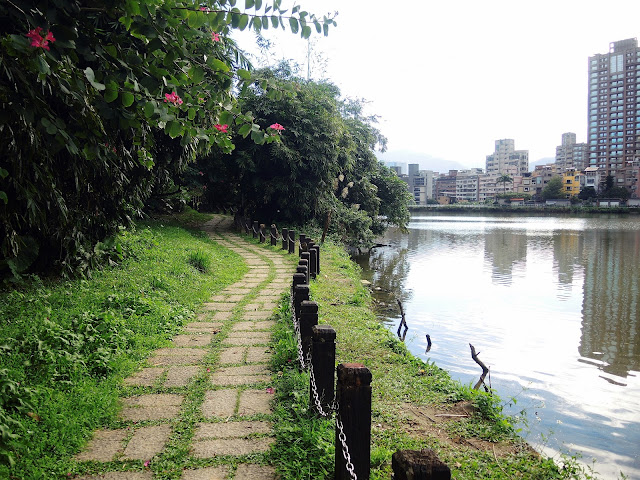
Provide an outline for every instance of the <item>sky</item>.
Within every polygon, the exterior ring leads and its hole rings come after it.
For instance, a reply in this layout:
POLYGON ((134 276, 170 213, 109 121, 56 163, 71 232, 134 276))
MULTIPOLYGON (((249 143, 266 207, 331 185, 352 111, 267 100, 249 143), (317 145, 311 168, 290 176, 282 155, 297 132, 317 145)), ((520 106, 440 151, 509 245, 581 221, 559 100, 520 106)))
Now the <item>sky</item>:
MULTIPOLYGON (((530 163, 546 157, 553 158, 563 132, 576 132, 578 142, 586 142, 587 118, 587 68, 589 55, 607 53, 611 42, 640 36, 640 2, 632 0, 566 0, 519 2, 513 0, 384 2, 379 0, 300 0, 301 8, 320 16, 338 11, 337 27, 331 29, 327 38, 313 33, 315 51, 327 58, 325 77, 340 87, 343 96, 363 98, 369 101, 367 113, 380 115, 379 127, 388 140, 388 158, 425 156, 455 162, 462 167, 484 167, 486 155, 493 153, 495 139, 514 138, 516 149, 529 150, 530 163)), ((275 43, 271 51, 271 61, 281 58, 294 58, 306 66, 307 42, 294 33, 268 30, 263 35, 275 43)), ((242 48, 257 53, 252 34, 235 35, 242 48)), ((282 0, 283 8, 294 6, 293 0, 282 0)))

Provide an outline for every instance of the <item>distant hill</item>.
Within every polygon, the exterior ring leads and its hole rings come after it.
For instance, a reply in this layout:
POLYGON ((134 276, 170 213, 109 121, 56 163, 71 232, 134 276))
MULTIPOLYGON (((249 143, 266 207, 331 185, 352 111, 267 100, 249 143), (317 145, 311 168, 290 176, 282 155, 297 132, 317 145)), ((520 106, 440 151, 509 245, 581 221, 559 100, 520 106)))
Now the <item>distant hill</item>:
POLYGON ((532 162, 529 162, 529 171, 533 171, 537 165, 541 165, 555 163, 555 157, 545 157, 532 162))
MULTIPOLYGON (((408 164, 419 164, 421 170, 430 170, 441 173, 445 173, 454 169, 458 170, 468 168, 458 162, 447 160, 422 153, 399 150, 394 150, 383 153, 376 152, 378 159, 388 164, 395 162, 398 165, 402 165, 402 173, 407 173, 408 164)), ((484 168, 484 165, 478 166, 484 168)))

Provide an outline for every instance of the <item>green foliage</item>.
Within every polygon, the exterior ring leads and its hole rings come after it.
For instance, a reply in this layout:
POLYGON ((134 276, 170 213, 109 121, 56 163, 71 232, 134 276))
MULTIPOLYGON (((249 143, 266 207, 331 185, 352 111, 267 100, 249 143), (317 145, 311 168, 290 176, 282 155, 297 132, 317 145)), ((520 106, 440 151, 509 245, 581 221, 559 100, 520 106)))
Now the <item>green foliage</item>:
POLYGON ((300 224, 312 222, 321 229, 329 218, 329 232, 339 235, 342 240, 354 246, 366 246, 390 224, 405 226, 409 219, 407 205, 410 199, 404 183, 376 159, 374 152, 376 146, 384 147, 386 140, 373 125, 376 117, 363 117, 361 100, 341 99, 339 89, 330 83, 307 81, 294 77, 291 65, 284 63, 273 71, 264 70, 259 73, 277 86, 277 90, 265 91, 261 83, 244 91, 240 98, 242 108, 254 113, 256 122, 267 125, 279 124, 286 126, 283 132, 270 134, 280 136, 281 142, 259 144, 254 140, 252 128, 240 129, 235 140, 236 148, 229 159, 215 153, 200 160, 197 165, 204 174, 206 202, 210 207, 236 205, 241 212, 265 222, 300 224), (273 92, 291 92, 296 93, 279 95, 273 92))
POLYGON ((551 199, 557 199, 566 198, 566 194, 564 188, 562 177, 558 176, 553 176, 548 182, 542 190, 541 195, 544 200, 551 199))
POLYGON ((209 273, 211 266, 211 259, 207 252, 202 250, 190 252, 188 262, 195 268, 202 273, 209 273))
POLYGON ((582 189, 578 195, 578 198, 582 200, 589 200, 594 198, 597 197, 597 193, 594 187, 591 186, 587 186, 582 189))
MULTIPOLYGON (((150 195, 163 196, 174 189, 173 178, 200 154, 212 148, 229 153, 233 148, 230 135, 215 127, 223 123, 236 130, 251 129, 251 139, 260 143, 278 141, 261 129, 250 112, 242 111, 234 95, 234 88, 244 89, 256 79, 249 71, 250 65, 228 36, 233 29, 252 28, 258 32, 271 24, 261 19, 269 11, 272 26, 285 26, 284 13, 306 38, 311 32, 311 25, 326 34, 334 21, 327 17, 320 19, 296 7, 294 13, 281 9, 279 1, 269 5, 251 1, 251 12, 241 13, 230 1, 186 3, 176 0, 115 1, 93 4, 72 0, 35 8, 32 1, 18 0, 0 3, 0 132, 5 139, 0 146, 0 156, 7 162, 0 171, 0 275, 19 275, 29 270, 38 271, 55 266, 67 273, 88 271, 97 261, 93 246, 139 215, 150 195)), ((275 86, 265 80, 263 89, 275 86)))

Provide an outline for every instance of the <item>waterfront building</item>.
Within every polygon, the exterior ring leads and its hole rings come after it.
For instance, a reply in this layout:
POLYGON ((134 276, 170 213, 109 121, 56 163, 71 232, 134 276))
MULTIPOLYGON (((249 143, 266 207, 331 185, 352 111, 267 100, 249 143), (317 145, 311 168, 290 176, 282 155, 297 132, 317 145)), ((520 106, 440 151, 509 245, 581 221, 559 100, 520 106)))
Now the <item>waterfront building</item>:
POLYGON ((588 167, 598 167, 603 177, 610 175, 614 178, 614 186, 624 186, 635 194, 635 184, 633 175, 627 175, 627 171, 640 156, 640 51, 636 37, 610 43, 609 53, 595 55, 589 57, 588 142, 589 148, 588 167))
POLYGON ((522 175, 529 171, 529 155, 527 150, 515 150, 515 144, 513 139, 502 139, 495 141, 495 149, 493 154, 486 156, 486 174, 504 174, 515 169, 514 175, 522 175))
POLYGON ((434 189, 434 198, 438 200, 440 203, 447 202, 447 203, 452 199, 456 198, 457 170, 449 170, 448 174, 440 174, 436 179, 434 189))
POLYGON ((408 175, 402 179, 407 182, 409 191, 413 196, 416 205, 426 205, 428 200, 433 198, 434 172, 430 170, 419 170, 419 164, 408 164, 408 175))
POLYGON ((535 184, 535 180, 532 176, 531 172, 527 172, 521 177, 521 181, 517 188, 513 190, 519 193, 524 193, 532 195, 536 194, 535 184))
POLYGON ((580 192, 582 184, 584 183, 582 179, 583 179, 584 175, 579 171, 574 168, 565 171, 562 175, 563 175, 563 184, 566 195, 569 197, 577 196, 580 192))
POLYGON ((456 180, 456 190, 455 197, 457 201, 472 202, 478 202, 479 184, 479 178, 483 171, 479 167, 467 170, 461 170, 457 171, 456 180))
POLYGON ((531 194, 540 195, 542 191, 551 178, 557 175, 556 167, 555 163, 553 164, 537 165, 532 173, 531 172, 533 185, 536 191, 531 194))
POLYGON ((600 171, 599 167, 587 167, 584 171, 583 183, 583 187, 593 187, 598 194, 601 189, 601 185, 604 180, 600 171))
POLYGON ((587 160, 588 146, 586 143, 576 143, 576 133, 569 132, 562 134, 562 144, 556 147, 556 155, 555 159, 556 169, 558 173, 564 173, 565 171, 575 169, 582 170, 588 166, 584 164, 587 160))

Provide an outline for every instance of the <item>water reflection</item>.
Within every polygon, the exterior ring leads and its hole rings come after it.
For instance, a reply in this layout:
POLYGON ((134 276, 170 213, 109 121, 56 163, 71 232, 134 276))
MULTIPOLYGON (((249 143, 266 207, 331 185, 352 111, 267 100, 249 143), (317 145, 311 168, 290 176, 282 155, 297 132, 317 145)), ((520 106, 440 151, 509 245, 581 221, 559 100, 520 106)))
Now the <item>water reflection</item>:
POLYGON ((480 371, 469 355, 469 341, 482 350, 485 363, 491 368, 492 384, 504 398, 519 396, 518 410, 524 406, 536 415, 529 441, 540 449, 561 450, 567 446, 598 458, 597 470, 607 478, 614 478, 621 469, 631 478, 640 478, 640 460, 637 447, 640 442, 640 340, 638 332, 640 312, 640 219, 632 217, 590 218, 450 216, 414 216, 408 236, 392 231, 382 242, 393 246, 378 249, 360 260, 365 276, 381 289, 374 294, 392 309, 384 313, 395 333, 400 320, 395 298, 402 300, 409 330, 405 340, 414 355, 433 361, 465 383, 476 382, 480 371), (434 338, 432 347, 425 334, 434 338))
POLYGON ((584 256, 585 270, 584 291, 582 313, 582 333, 579 349, 581 355, 598 361, 598 367, 605 372, 621 377, 626 377, 630 371, 640 371, 639 304, 640 286, 638 271, 640 263, 640 232, 599 232, 592 231, 584 233, 588 246, 584 256))

